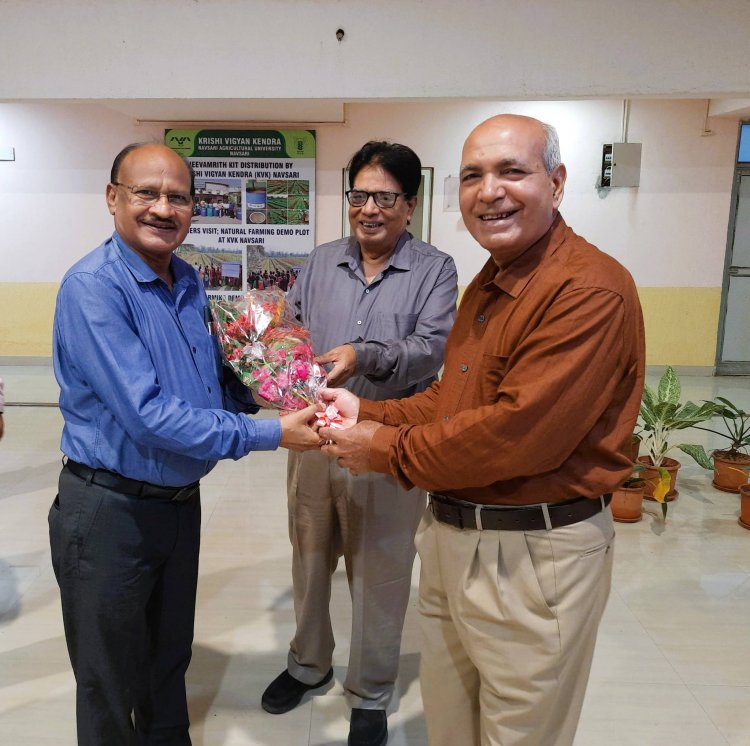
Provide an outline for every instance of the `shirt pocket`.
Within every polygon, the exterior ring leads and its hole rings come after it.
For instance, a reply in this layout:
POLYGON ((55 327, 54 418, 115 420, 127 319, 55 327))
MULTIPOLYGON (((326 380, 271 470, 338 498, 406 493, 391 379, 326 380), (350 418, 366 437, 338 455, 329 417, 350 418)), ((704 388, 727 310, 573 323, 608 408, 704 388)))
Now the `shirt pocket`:
POLYGON ((373 321, 368 330, 367 338, 383 341, 394 339, 403 339, 413 333, 416 327, 418 318, 418 314, 393 313, 385 312, 379 312, 374 316, 373 321))
POLYGON ((508 361, 508 357, 489 353, 482 354, 480 365, 478 387, 480 395, 480 404, 487 404, 495 403, 499 397, 499 391, 506 373, 508 361))

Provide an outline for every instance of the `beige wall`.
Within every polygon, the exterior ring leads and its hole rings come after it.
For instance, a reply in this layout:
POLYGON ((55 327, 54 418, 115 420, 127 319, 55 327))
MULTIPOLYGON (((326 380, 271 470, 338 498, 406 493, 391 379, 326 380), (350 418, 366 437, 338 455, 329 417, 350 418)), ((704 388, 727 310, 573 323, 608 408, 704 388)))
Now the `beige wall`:
MULTIPOLYGON (((657 366, 665 365, 711 367, 715 361, 715 343, 720 297, 720 288, 639 288, 647 331, 647 364, 657 366)), ((0 355, 8 364, 15 358, 49 358, 51 354, 51 336, 56 292, 58 287, 57 283, 0 283, 0 355)))
MULTIPOLYGON (((444 177, 457 173, 463 139, 475 123, 500 110, 527 113, 555 124, 560 131, 562 151, 570 173, 561 212, 573 228, 629 267, 640 289, 647 326, 649 364, 713 365, 738 123, 728 119, 709 119, 713 136, 703 137, 705 101, 635 100, 630 109, 629 140, 643 143, 641 187, 600 192, 595 188, 603 144, 622 138, 622 102, 614 100, 537 102, 349 103, 345 124, 317 127, 317 242, 329 241, 341 235, 342 168, 353 151, 369 138, 387 138, 411 145, 434 171, 432 242, 456 258, 460 284, 465 286, 487 257, 467 233, 457 212, 443 212, 444 177)), ((103 240, 113 229, 102 197, 113 155, 127 142, 161 138, 162 126, 137 124, 130 118, 98 104, 0 104, 0 142, 16 147, 16 162, 0 163, 0 256, 0 356, 49 356, 52 312, 57 284, 68 266, 103 240)))

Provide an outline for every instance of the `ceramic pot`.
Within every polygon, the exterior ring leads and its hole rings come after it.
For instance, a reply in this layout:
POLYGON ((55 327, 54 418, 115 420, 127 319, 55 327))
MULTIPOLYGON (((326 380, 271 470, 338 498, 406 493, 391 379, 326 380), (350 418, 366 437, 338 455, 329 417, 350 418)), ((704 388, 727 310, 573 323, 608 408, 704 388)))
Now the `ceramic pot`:
POLYGON ((643 482, 633 486, 628 486, 620 485, 613 492, 613 496, 610 505, 612 512, 615 521, 632 523, 642 520, 642 505, 644 494, 644 487, 643 482))
POLYGON ((714 451, 713 455, 714 467, 714 477, 712 483, 715 488, 723 491, 737 493, 742 485, 748 483, 748 476, 750 472, 750 458, 747 454, 725 451, 714 451))
POLYGON ((740 516, 738 520, 739 525, 746 529, 750 529, 750 484, 746 484, 739 487, 740 499, 740 516))
MULTIPOLYGON (((644 479, 644 498, 650 500, 654 500, 653 493, 654 488, 657 483, 659 478, 658 471, 652 467, 652 461, 650 456, 639 456, 637 462, 647 467, 639 476, 644 479)), ((677 460, 666 457, 662 461, 662 467, 668 471, 670 476, 670 489, 666 496, 668 502, 673 500, 678 496, 678 492, 675 487, 677 472, 681 465, 677 460)))

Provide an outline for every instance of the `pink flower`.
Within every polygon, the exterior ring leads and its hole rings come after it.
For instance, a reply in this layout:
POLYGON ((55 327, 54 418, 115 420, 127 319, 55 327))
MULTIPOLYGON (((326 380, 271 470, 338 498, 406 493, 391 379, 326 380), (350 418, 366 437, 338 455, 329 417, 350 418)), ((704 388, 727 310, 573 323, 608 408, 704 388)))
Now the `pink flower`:
POLYGON ((310 375, 310 366, 303 360, 298 358, 293 361, 290 366, 291 375, 291 379, 293 382, 300 381, 307 381, 310 375))
POLYGON ((270 402, 278 402, 280 399, 279 390, 274 381, 269 378, 263 381, 263 382, 258 391, 260 396, 270 402))

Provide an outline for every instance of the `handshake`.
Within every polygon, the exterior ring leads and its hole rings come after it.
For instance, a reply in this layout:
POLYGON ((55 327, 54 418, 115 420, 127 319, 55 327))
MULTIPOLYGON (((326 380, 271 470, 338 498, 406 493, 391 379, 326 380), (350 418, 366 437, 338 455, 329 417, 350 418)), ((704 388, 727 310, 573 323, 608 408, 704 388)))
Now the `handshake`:
POLYGON ((326 455, 337 460, 338 465, 356 475, 369 471, 368 460, 370 444, 375 431, 384 425, 370 421, 357 422, 359 411, 359 398, 346 389, 334 389, 324 388, 319 393, 320 403, 301 410, 284 414, 280 419, 282 431, 280 445, 291 450, 302 451, 320 448, 326 455), (338 415, 335 423, 330 422, 329 416, 331 404, 338 415))

